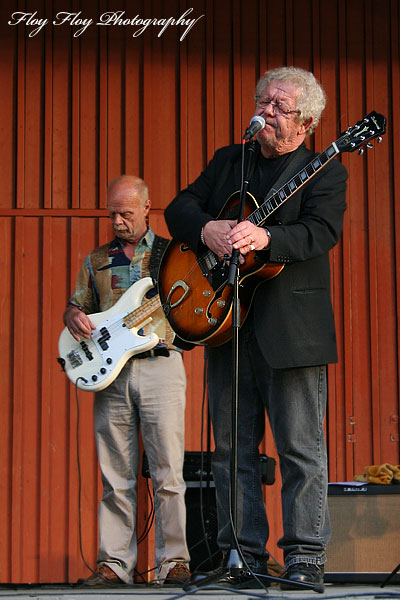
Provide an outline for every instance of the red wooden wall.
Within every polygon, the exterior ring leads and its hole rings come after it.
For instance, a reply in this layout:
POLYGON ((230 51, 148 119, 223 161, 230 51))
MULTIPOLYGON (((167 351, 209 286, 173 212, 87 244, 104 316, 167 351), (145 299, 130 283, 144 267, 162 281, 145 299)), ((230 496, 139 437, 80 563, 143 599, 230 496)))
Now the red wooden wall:
MULTIPOLYGON (((0 582, 39 582, 72 581, 87 573, 80 556, 77 454, 77 407, 73 389, 57 366, 57 341, 62 327, 61 316, 81 261, 92 248, 110 235, 105 206, 107 182, 122 173, 138 174, 149 183, 152 202, 151 225, 157 233, 166 234, 162 211, 178 190, 194 179, 219 147, 239 140, 253 113, 252 95, 256 80, 265 69, 286 64, 313 70, 326 89, 329 103, 311 144, 319 151, 327 146, 347 127, 373 109, 387 116, 387 131, 382 144, 364 155, 346 154, 341 157, 349 172, 348 204, 342 241, 332 253, 332 292, 336 316, 340 356, 339 365, 329 367, 329 407, 327 427, 331 481, 350 479, 370 463, 399 462, 399 365, 400 155, 399 0, 225 0, 77 1, 28 0, 1 4, 1 61, 0 162, 3 189, 0 198, 0 223, 3 254, 0 271, 3 288, 0 317, 2 372, 0 439, 0 582), (177 18, 189 8, 194 10, 185 18, 200 18, 181 42, 184 27, 171 26, 158 38, 160 27, 151 26, 142 34, 132 38, 136 26, 96 26, 100 14, 125 9, 126 17, 177 18), (80 17, 95 20, 81 36, 74 37, 77 27, 51 25, 58 11, 82 12, 80 17), (32 26, 7 24, 16 10, 34 13, 50 22, 35 36, 29 37, 32 26)), ((92 432, 92 396, 82 392, 79 396, 79 447, 82 475, 82 542, 87 561, 94 565, 97 544, 97 504, 100 486, 92 432)), ((202 348, 185 355, 188 383, 186 422, 186 449, 200 450, 202 383, 202 348)), ((265 491, 272 528, 270 550, 280 559, 275 543, 280 533, 279 482, 265 491)), ((142 545, 139 571, 152 566, 152 533, 142 545)), ((142 481, 139 534, 149 513, 145 485, 142 481)), ((262 449, 273 455, 275 451, 269 434, 262 449)))

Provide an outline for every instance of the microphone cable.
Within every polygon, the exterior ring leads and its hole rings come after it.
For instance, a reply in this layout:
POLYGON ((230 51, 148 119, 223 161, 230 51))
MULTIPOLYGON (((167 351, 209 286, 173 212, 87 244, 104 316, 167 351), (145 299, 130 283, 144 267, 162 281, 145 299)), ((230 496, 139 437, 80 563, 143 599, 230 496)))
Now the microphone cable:
MULTIPOLYGON (((204 454, 203 440, 204 436, 204 422, 205 420, 204 415, 206 404, 207 373, 208 361, 208 349, 205 345, 204 352, 203 383, 203 389, 201 411, 201 422, 200 469, 200 481, 199 496, 200 508, 201 524, 205 543, 208 556, 210 561, 210 565, 212 566, 212 560, 214 556, 211 552, 208 537, 208 532, 206 528, 204 514, 203 491, 204 454)), ((209 490, 210 476, 210 469, 207 469, 207 491, 209 490)), ((207 448, 207 453, 209 457, 209 448, 207 448)), ((201 564, 205 562, 204 558, 201 564)), ((207 517, 209 517, 208 513, 207 517)), ((208 412, 208 405, 207 410, 208 412)))

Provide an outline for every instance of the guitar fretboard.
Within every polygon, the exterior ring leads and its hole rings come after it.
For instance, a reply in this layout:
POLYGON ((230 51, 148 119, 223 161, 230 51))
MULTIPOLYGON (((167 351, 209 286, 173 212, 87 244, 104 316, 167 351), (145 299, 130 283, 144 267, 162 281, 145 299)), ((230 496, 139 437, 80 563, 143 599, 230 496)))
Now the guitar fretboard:
POLYGON ((257 226, 262 225, 272 213, 276 210, 299 189, 306 183, 328 163, 333 158, 339 153, 339 149, 334 141, 331 145, 318 155, 275 193, 266 197, 261 205, 245 219, 257 226))
POLYGON ((132 328, 143 320, 161 306, 160 298, 158 294, 151 299, 147 301, 142 305, 134 310, 130 313, 123 317, 123 321, 128 328, 132 328))

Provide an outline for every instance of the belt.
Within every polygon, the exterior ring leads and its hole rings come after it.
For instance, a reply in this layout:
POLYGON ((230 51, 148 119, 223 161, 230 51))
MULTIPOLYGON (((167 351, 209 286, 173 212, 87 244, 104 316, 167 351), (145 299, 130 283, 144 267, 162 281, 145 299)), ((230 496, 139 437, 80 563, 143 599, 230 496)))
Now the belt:
POLYGON ((169 357, 170 353, 168 349, 164 348, 157 348, 159 349, 154 349, 150 350, 137 354, 132 357, 134 359, 142 359, 151 357, 162 356, 169 357))

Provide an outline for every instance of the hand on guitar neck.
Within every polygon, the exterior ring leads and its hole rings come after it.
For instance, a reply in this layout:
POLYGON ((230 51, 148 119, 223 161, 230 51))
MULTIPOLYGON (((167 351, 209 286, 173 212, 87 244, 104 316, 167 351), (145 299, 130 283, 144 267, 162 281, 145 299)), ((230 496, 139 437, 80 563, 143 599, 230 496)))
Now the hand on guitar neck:
POLYGON ((264 228, 256 226, 248 220, 244 220, 235 226, 230 233, 228 242, 232 244, 234 249, 238 249, 241 255, 245 255, 252 251, 266 249, 270 242, 270 237, 264 228))

